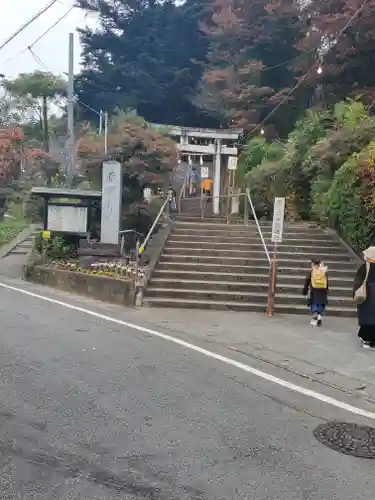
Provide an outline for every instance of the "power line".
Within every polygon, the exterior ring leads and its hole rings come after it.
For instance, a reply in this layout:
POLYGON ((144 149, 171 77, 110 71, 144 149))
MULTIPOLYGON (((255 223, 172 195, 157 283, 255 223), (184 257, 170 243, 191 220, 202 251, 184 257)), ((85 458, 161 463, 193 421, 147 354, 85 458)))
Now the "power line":
POLYGON ((57 3, 58 0, 49 0, 51 1, 47 4, 39 11, 28 21, 22 25, 19 29, 4 41, 0 46, 0 50, 1 50, 6 46, 15 38, 44 13, 50 9, 53 5, 57 3))
MULTIPOLYGON (((50 69, 43 61, 35 52, 31 47, 33 46, 29 46, 26 50, 29 50, 32 56, 38 64, 42 66, 46 71, 49 71, 50 69)), ((83 101, 75 94, 75 101, 80 103, 83 106, 89 110, 93 112, 99 116, 101 116, 101 113, 87 104, 83 101)))
POLYGON ((48 69, 46 65, 45 64, 33 50, 31 47, 28 47, 28 49, 31 54, 37 63, 41 65, 43 67, 48 71, 48 69))
POLYGON ((101 116, 101 113, 88 105, 81 100, 76 94, 75 96, 77 102, 78 100, 78 102, 89 110, 93 112, 99 116, 101 116))
MULTIPOLYGON (((307 55, 311 52, 315 52, 316 48, 311 48, 311 49, 290 59, 274 65, 268 66, 265 67, 261 69, 262 72, 285 66, 307 55)), ((375 7, 372 7, 372 8, 361 15, 360 18, 363 18, 368 15, 375 10, 375 7)), ((366 5, 364 4, 363 4, 360 10, 366 5)))
POLYGON ((304 53, 298 55, 294 57, 289 60, 270 66, 267 66, 261 69, 262 72, 285 66, 303 57, 304 57, 311 52, 315 51, 317 49, 313 48, 308 51, 304 53))
MULTIPOLYGON (((255 131, 262 127, 265 123, 277 110, 280 106, 286 102, 289 98, 301 85, 307 78, 321 63, 320 61, 316 61, 313 65, 297 83, 288 93, 281 102, 277 104, 263 120, 245 137, 251 136, 255 131)), ((368 2, 370 0, 364 0, 361 6, 357 9, 353 15, 343 28, 341 29, 336 38, 336 43, 345 31, 352 23, 368 2)))
POLYGON ((73 6, 67 10, 63 15, 58 18, 56 22, 51 25, 45 32, 36 39, 28 46, 16 54, 8 58, 3 64, 5 64, 9 62, 24 53, 31 49, 41 40, 55 27, 65 18, 66 18, 69 14, 75 7, 73 6))
POLYGON ((42 39, 65 18, 66 18, 75 7, 73 6, 72 6, 64 14, 58 18, 56 22, 54 23, 41 35, 30 45, 26 48, 30 49, 31 48, 42 39))

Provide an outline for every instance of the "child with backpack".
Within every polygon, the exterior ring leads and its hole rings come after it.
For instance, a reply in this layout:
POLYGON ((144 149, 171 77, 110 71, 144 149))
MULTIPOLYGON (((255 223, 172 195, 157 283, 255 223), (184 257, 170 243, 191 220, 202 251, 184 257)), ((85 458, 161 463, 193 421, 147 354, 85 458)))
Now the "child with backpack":
POLYGON ((303 290, 303 295, 307 296, 310 290, 310 293, 308 304, 312 315, 311 324, 313 326, 322 326, 322 317, 325 312, 326 306, 328 302, 328 293, 329 289, 327 273, 327 268, 319 259, 313 259, 311 262, 311 269, 306 278, 303 290))

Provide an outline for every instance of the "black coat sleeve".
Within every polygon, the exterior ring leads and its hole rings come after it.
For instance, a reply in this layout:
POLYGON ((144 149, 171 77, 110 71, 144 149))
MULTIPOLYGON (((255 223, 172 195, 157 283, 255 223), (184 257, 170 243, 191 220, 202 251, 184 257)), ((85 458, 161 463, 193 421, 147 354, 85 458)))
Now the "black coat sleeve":
POLYGON ((311 272, 309 272, 305 280, 302 294, 305 296, 308 295, 309 287, 310 289, 311 279, 311 272))
POLYGON ((353 288, 353 297, 355 293, 360 287, 361 287, 365 279, 366 275, 366 264, 362 264, 357 271, 357 272, 354 279, 353 288))

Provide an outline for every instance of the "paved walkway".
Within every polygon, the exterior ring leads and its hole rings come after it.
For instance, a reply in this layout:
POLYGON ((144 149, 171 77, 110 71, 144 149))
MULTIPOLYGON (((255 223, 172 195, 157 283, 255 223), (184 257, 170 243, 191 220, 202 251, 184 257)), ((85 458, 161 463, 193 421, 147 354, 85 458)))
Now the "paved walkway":
POLYGON ((122 319, 164 330, 198 343, 202 341, 211 344, 211 349, 224 347, 247 357, 249 364, 277 369, 280 376, 300 375, 312 381, 350 393, 354 397, 364 398, 375 404, 375 352, 362 349, 357 336, 358 327, 355 319, 326 318, 322 328, 315 329, 310 326, 308 316, 276 316, 271 318, 255 313, 156 308, 129 309, 76 296, 21 282, 17 279, 21 276, 22 260, 23 256, 11 255, 0 262, 0 280, 5 280, 41 293, 61 296, 65 300, 77 302, 109 314, 113 314, 122 319))
POLYGON ((309 379, 318 381, 324 384, 347 391, 375 402, 375 352, 362 349, 357 336, 358 327, 355 319, 326 318, 323 328, 315 329, 310 326, 308 316, 277 316, 269 318, 259 314, 215 311, 195 311, 171 309, 143 309, 138 315, 153 324, 177 332, 182 332, 191 338, 202 339, 213 344, 223 345, 250 357, 249 363, 261 360, 290 373, 301 374, 309 379))
POLYGON ((11 279, 11 283, 41 294, 50 296, 130 322, 159 330, 199 345, 206 345, 208 349, 219 352, 232 352, 234 357, 241 356, 246 363, 263 370, 276 372, 279 377, 292 381, 295 376, 301 384, 301 375, 306 382, 314 386, 321 385, 323 391, 334 389, 337 398, 340 391, 347 393, 354 405, 357 398, 367 400, 372 408, 375 403, 375 352, 361 348, 357 335, 357 324, 355 319, 326 318, 323 328, 312 328, 309 324, 309 316, 277 316, 270 318, 254 313, 157 308, 149 308, 133 309, 105 303, 28 283, 11 279))

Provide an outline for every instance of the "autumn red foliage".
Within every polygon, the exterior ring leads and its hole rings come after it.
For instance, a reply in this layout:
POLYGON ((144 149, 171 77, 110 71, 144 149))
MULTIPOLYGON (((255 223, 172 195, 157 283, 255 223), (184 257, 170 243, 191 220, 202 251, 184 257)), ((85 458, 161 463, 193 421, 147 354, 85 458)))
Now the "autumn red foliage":
POLYGON ((373 56, 375 49, 375 25, 374 20, 375 0, 319 0, 307 1, 302 12, 308 26, 305 36, 298 46, 302 54, 310 55, 310 58, 300 58, 294 65, 306 71, 311 65, 311 55, 317 60, 321 59, 322 73, 311 71, 306 81, 313 89, 319 84, 321 93, 320 98, 327 102, 336 102, 347 97, 361 95, 367 102, 371 102, 375 95, 375 71, 373 61, 373 56))
MULTIPOLYGON (((107 158, 118 161, 122 164, 127 175, 136 177, 141 184, 147 184, 156 185, 164 182, 168 173, 172 171, 176 163, 177 153, 175 143, 167 137, 145 126, 129 122, 125 122, 117 126, 116 130, 109 133, 108 138, 108 153, 107 158)), ((86 174, 90 180, 100 174, 102 163, 105 159, 104 150, 104 139, 86 128, 78 143, 77 154, 82 172, 86 174)))
MULTIPOLYGON (((301 17, 295 1, 287 0, 270 1, 272 0, 255 0, 251 2, 243 0, 215 0, 211 22, 206 22, 204 28, 211 41, 211 48, 209 56, 209 65, 205 74, 205 85, 213 88, 229 110, 230 125, 239 126, 251 131, 284 96, 287 91, 294 86, 296 77, 293 68, 286 66, 281 72, 278 68, 279 63, 287 61, 300 53, 296 46, 303 38, 304 34, 301 17)), ((283 111, 283 117, 274 116, 272 122, 281 130, 280 122, 285 122, 285 114, 293 116, 294 110, 292 105, 283 111)), ((299 93, 293 99, 298 99, 299 93)))
POLYGON ((22 130, 18 127, 8 128, 0 129, 0 187, 6 187, 10 182, 18 177, 20 170, 20 162, 21 158, 20 149, 20 143, 22 139, 22 130))

